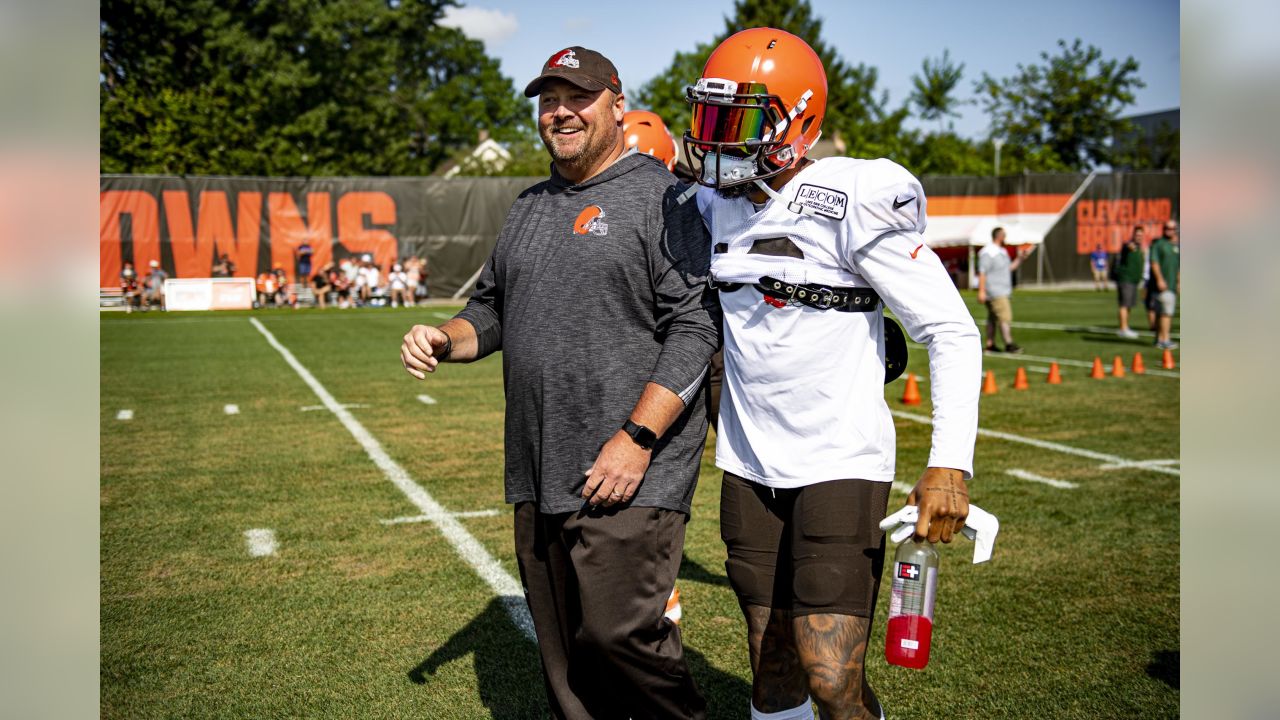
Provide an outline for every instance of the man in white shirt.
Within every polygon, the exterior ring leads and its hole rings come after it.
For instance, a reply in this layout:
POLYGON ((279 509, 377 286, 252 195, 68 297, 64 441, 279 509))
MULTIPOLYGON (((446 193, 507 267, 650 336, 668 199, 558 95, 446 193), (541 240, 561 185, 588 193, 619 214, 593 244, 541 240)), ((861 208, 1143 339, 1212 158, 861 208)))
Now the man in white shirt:
POLYGON ((884 398, 886 339, 881 300, 929 352, 935 430, 928 464, 907 501, 920 507, 916 535, 946 542, 962 527, 968 511, 966 480, 971 476, 981 365, 981 336, 940 261, 924 244, 925 196, 917 179, 893 161, 832 158, 814 162, 804 156, 817 140, 826 104, 826 75, 820 59, 801 39, 778 29, 754 28, 728 38, 713 52, 699 81, 687 90, 694 117, 684 142, 700 184, 696 201, 713 238, 712 274, 724 313, 725 374, 717 439, 716 465, 725 471, 721 503, 722 536, 728 549, 727 573, 746 616, 753 673, 752 719, 811 720, 811 699, 827 719, 882 717, 879 701, 866 682, 863 660, 886 550, 880 529, 895 471, 895 428, 884 398))
POLYGON ((1013 319, 1011 297, 1013 288, 1012 274, 1034 250, 1034 246, 1022 246, 1016 253, 1016 258, 1011 260, 1006 249, 1006 231, 999 226, 992 230, 992 242, 981 250, 978 258, 979 284, 977 292, 978 301, 985 304, 988 310, 986 343, 985 350, 993 352, 999 351, 995 341, 997 329, 1005 342, 1005 352, 1017 354, 1022 352, 1022 348, 1013 341, 1011 324, 1013 319))

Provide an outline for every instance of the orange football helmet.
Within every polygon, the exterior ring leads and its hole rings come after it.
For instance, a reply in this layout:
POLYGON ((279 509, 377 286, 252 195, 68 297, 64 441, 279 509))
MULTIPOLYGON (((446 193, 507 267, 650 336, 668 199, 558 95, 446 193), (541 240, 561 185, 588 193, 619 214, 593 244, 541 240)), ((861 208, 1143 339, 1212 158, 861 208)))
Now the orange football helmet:
POLYGON ((640 152, 649 154, 665 164, 668 170, 672 170, 676 163, 678 150, 674 139, 660 117, 653 112, 641 110, 632 110, 625 113, 623 119, 623 128, 626 147, 634 147, 640 152))
POLYGON ((686 90, 686 100, 694 106, 691 129, 684 134, 685 149, 700 183, 717 189, 771 178, 792 166, 812 148, 820 136, 827 100, 827 79, 821 59, 800 37, 774 28, 753 28, 736 33, 720 44, 710 55, 700 79, 686 90))

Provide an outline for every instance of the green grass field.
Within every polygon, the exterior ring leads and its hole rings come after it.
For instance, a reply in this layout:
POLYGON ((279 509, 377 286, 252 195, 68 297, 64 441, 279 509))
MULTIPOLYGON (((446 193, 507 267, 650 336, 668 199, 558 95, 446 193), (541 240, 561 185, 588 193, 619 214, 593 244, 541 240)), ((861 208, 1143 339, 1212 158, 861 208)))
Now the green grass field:
MULTIPOLYGON (((502 386, 500 358, 447 367, 423 383, 404 374, 397 355, 400 338, 413 322, 439 323, 457 308, 434 306, 400 310, 104 315, 101 322, 101 710, 104 717, 524 718, 545 715, 537 653, 478 575, 429 522, 380 523, 420 513, 249 319, 256 317, 434 499, 451 512, 499 511, 458 520, 516 578, 509 509, 502 502, 502 386), (251 557, 244 532, 272 528, 279 546, 273 556, 251 557)), ((932 659, 924 672, 891 667, 883 661, 884 617, 876 618, 867 671, 891 718, 1032 718, 1177 717, 1179 701, 1179 372, 1090 380, 1087 367, 1063 363, 1064 385, 1045 385, 1046 358, 1083 362, 1143 351, 1149 370, 1161 365, 1148 337, 1130 342, 1086 327, 1116 325, 1112 293, 1022 291, 1015 300, 1015 336, 1031 358, 987 357, 985 367, 996 372, 1001 392, 983 398, 980 426, 1015 437, 979 436, 971 499, 1002 520, 993 561, 970 565, 972 545, 963 539, 943 548, 932 659), (1029 370, 1031 390, 1016 393, 1011 386, 1019 364, 1029 370), (1009 471, 1077 485, 1067 489, 1015 477, 1009 471), (1114 467, 1117 459, 1159 464, 1114 467)), ((714 718, 746 718, 750 680, 742 619, 724 573, 717 518, 719 483, 710 439, 680 572, 685 646, 714 718)), ((898 482, 913 484, 927 457, 931 427, 904 416, 898 418, 898 482)), ((901 406, 902 380, 886 387, 892 409, 928 416, 928 384, 920 408, 901 406)), ((927 357, 915 346, 910 370, 927 376, 927 357)), ((891 510, 906 498, 895 491, 891 510)))

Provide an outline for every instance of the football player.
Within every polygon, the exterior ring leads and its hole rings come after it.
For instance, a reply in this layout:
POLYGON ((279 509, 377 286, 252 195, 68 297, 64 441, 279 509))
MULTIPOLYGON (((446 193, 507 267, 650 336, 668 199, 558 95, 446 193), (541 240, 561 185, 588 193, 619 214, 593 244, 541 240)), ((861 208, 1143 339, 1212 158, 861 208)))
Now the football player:
POLYGON ((660 116, 652 112, 643 110, 630 110, 623 115, 623 125, 624 141, 627 147, 652 156, 664 163, 669 171, 674 171, 677 161, 678 149, 675 141, 660 116))
POLYGON ((920 182, 889 159, 807 158, 820 135, 827 97, 825 68, 816 53, 800 38, 777 29, 756 28, 736 33, 716 48, 687 96, 694 113, 684 147, 701 186, 695 198, 713 239, 711 274, 723 307, 725 374, 715 461, 722 470, 721 532, 728 550, 727 573, 746 617, 753 678, 752 718, 813 718, 810 700, 831 720, 883 717, 879 702, 866 681, 863 662, 886 550, 880 529, 895 473, 895 428, 882 388, 886 378, 885 306, 903 322, 910 337, 928 348, 934 417, 931 455, 907 502, 920 506, 917 536, 947 543, 964 524, 976 431, 981 360, 980 333, 937 256, 924 243, 926 201, 920 182))

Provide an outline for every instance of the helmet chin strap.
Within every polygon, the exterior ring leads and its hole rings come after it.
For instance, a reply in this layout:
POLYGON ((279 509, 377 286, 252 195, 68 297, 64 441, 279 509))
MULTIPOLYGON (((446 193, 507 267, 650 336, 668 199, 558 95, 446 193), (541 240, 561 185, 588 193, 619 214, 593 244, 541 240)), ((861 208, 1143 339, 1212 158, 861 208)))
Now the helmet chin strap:
POLYGON ((764 180, 757 179, 752 182, 753 184, 773 200, 784 201, 783 196, 775 190, 764 180))

